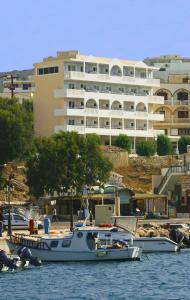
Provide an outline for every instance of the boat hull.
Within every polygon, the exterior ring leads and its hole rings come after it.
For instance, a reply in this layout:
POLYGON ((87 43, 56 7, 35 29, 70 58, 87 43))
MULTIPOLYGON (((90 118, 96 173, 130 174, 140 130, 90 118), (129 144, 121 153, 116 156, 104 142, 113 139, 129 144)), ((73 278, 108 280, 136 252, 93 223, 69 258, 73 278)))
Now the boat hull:
MULTIPOLYGON (((141 255, 143 250, 137 247, 130 247, 122 249, 100 249, 89 251, 64 251, 46 250, 28 247, 31 251, 33 256, 36 257, 42 261, 47 262, 55 262, 78 261, 107 261, 120 260, 118 261, 127 260, 140 260, 141 255)), ((14 244, 10 241, 8 241, 10 248, 16 252, 19 248, 19 246, 14 244)))

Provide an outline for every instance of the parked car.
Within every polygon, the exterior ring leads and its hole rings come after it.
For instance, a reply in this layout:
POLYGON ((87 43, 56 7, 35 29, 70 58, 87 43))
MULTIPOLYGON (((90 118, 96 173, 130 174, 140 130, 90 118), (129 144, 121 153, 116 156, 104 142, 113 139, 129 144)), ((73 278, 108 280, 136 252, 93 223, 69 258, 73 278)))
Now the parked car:
MULTIPOLYGON (((25 216, 14 213, 11 213, 11 225, 13 229, 28 229, 29 227, 29 221, 25 216)), ((9 214, 7 213, 3 215, 4 221, 3 220, 4 228, 7 228, 8 224, 8 220, 9 214)), ((42 223, 41 221, 37 221, 36 220, 38 229, 39 229, 43 228, 42 223)))

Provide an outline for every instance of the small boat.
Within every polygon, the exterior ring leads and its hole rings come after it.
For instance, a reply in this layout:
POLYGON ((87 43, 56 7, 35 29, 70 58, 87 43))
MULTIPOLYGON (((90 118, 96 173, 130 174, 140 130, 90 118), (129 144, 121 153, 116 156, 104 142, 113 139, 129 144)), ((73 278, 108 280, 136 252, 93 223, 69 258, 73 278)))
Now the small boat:
POLYGON ((120 260, 140 260, 142 252, 141 248, 135 246, 131 246, 125 242, 121 241, 113 242, 112 237, 104 243, 100 243, 99 235, 97 231, 92 231, 87 229, 82 231, 75 229, 74 231, 66 235, 62 234, 54 235, 49 234, 37 239, 32 238, 28 236, 18 235, 13 235, 8 242, 9 246, 16 251, 21 247, 26 246, 29 248, 33 256, 37 256, 40 260, 48 262, 79 261, 85 261, 120 260))

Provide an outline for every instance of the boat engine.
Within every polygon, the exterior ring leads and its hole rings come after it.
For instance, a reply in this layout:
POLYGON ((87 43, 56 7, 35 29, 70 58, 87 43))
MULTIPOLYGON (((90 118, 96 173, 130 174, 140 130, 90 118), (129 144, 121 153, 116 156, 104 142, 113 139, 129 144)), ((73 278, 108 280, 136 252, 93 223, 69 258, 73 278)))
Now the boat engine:
POLYGON ((23 263, 25 264, 28 260, 30 264, 34 266, 39 266, 41 265, 41 261, 36 257, 33 257, 30 249, 26 247, 22 247, 18 250, 17 254, 20 258, 23 263))
POLYGON ((1 250, 0 251, 0 271, 2 270, 3 266, 5 266, 12 270, 15 269, 17 269, 16 260, 14 259, 9 258, 6 253, 5 251, 1 250))
POLYGON ((190 247, 190 239, 187 238, 185 234, 184 234, 180 231, 176 229, 172 229, 170 232, 169 236, 171 240, 172 240, 178 244, 184 243, 183 244, 186 246, 190 247))

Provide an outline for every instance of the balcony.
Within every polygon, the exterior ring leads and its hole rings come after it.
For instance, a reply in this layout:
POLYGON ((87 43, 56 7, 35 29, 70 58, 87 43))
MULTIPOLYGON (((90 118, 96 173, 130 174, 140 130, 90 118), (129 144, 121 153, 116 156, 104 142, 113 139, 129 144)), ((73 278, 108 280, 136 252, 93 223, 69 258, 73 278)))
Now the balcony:
POLYGON ((181 100, 171 99, 167 99, 169 100, 164 100, 164 104, 167 105, 190 105, 190 100, 181 100))
POLYGON ((170 123, 175 124, 187 124, 188 123, 189 125, 190 121, 190 118, 165 118, 164 121, 164 123, 167 123, 172 124, 170 123))
POLYGON ((66 108, 55 109, 54 112, 54 116, 81 116, 79 117, 90 116, 105 117, 110 118, 108 117, 116 118, 120 118, 122 117, 128 119, 139 119, 159 122, 160 121, 164 121, 164 115, 162 114, 151 113, 135 111, 115 110, 102 109, 92 108, 70 108, 66 107, 66 108))
POLYGON ((110 76, 106 74, 102 74, 98 73, 97 74, 91 73, 78 72, 74 71, 64 72, 64 79, 67 80, 85 81, 98 82, 98 81, 108 83, 128 84, 137 85, 147 86, 158 87, 160 86, 160 80, 158 79, 147 78, 143 78, 127 76, 110 76))
POLYGON ((57 125, 53 128, 55 132, 62 131, 76 131, 80 134, 84 134, 95 133, 99 135, 108 135, 117 136, 120 134, 127 134, 128 136, 135 137, 154 137, 160 134, 162 134, 165 132, 162 130, 156 130, 148 129, 150 130, 145 129, 145 130, 140 129, 136 129, 128 127, 123 128, 125 129, 116 128, 112 128, 111 129, 109 125, 102 124, 99 128, 95 125, 87 125, 89 126, 81 125, 57 125))
POLYGON ((160 104, 160 105, 164 104, 164 97, 150 95, 142 96, 130 92, 122 93, 121 92, 117 94, 111 92, 105 91, 106 92, 98 91, 92 91, 81 89, 56 89, 54 92, 54 97, 57 98, 74 98, 83 99, 85 98, 99 100, 99 99, 104 100, 110 100, 127 101, 131 102, 132 100, 134 101, 138 101, 147 102, 151 104, 160 104))

